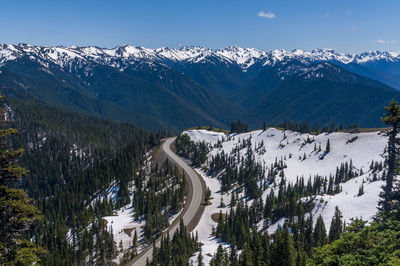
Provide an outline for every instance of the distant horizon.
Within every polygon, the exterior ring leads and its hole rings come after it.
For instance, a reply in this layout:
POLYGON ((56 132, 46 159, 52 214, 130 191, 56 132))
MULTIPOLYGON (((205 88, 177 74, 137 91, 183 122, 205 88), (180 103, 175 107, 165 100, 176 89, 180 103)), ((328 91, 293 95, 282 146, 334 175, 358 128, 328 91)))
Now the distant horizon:
POLYGON ((365 51, 400 51, 399 15, 400 1, 394 0, 379 1, 373 0, 344 0, 326 1, 316 0, 300 1, 296 0, 276 1, 267 1, 257 0, 246 2, 240 0, 222 1, 163 1, 157 0, 145 2, 122 0, 111 2, 103 0, 70 1, 66 2, 45 0, 39 2, 26 0, 15 1, 5 0, 2 3, 2 16, 0 16, 0 43, 30 43, 40 46, 82 46, 115 47, 121 44, 133 44, 143 47, 179 47, 184 44, 190 46, 212 47, 218 49, 234 44, 243 47, 253 47, 262 51, 270 51, 276 49, 292 50, 297 49, 308 51, 316 47, 327 47, 345 53, 359 53, 365 51))
POLYGON ((154 50, 162 48, 174 49, 178 50, 182 48, 204 48, 212 50, 222 50, 235 47, 247 49, 255 49, 262 52, 270 52, 279 50, 291 52, 296 51, 310 52, 317 51, 331 51, 342 54, 347 54, 351 55, 360 54, 366 52, 379 52, 396 53, 400 53, 400 48, 397 50, 382 50, 384 49, 365 50, 357 52, 346 52, 333 48, 315 48, 307 49, 295 48, 287 49, 283 48, 267 49, 260 49, 255 47, 251 47, 238 45, 229 45, 218 48, 201 45, 181 45, 177 47, 166 46, 150 47, 141 45, 137 45, 126 43, 110 47, 91 44, 85 45, 65 45, 61 44, 57 45, 41 45, 30 43, 25 42, 15 43, 1 43, 0 41, 0 45, 30 45, 36 47, 69 48, 76 48, 95 47, 101 49, 106 49, 111 50, 119 47, 128 46, 149 49, 154 50))

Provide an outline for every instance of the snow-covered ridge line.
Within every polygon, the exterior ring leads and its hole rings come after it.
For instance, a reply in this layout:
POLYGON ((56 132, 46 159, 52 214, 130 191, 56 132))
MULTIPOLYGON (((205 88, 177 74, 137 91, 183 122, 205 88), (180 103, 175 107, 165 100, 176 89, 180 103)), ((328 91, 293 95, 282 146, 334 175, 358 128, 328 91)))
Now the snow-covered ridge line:
POLYGON ((371 51, 358 54, 349 54, 336 52, 331 49, 318 49, 310 51, 305 51, 297 49, 290 51, 279 49, 271 51, 261 51, 254 48, 245 48, 237 46, 232 46, 220 49, 212 49, 198 46, 182 47, 176 49, 164 47, 154 49, 137 46, 125 45, 112 48, 102 48, 94 46, 79 47, 75 46, 66 47, 60 46, 38 46, 27 44, 0 44, 0 65, 7 61, 14 60, 20 57, 27 56, 43 60, 48 60, 63 67, 69 66, 74 62, 93 62, 120 68, 122 65, 131 64, 140 60, 149 60, 163 62, 179 62, 184 61, 197 63, 213 57, 225 62, 235 63, 243 69, 247 69, 257 62, 263 65, 272 65, 278 62, 290 59, 306 60, 311 61, 337 61, 345 64, 352 63, 356 63, 361 64, 380 60, 392 62, 396 62, 400 61, 400 52, 391 52, 371 51))

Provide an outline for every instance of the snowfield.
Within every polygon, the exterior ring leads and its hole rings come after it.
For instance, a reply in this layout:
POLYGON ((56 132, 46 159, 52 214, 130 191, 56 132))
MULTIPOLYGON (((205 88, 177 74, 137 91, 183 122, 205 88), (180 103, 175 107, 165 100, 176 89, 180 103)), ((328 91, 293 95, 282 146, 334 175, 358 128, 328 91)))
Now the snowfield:
MULTIPOLYGON (((342 163, 349 162, 351 159, 356 169, 368 170, 371 161, 383 161, 382 157, 387 141, 386 137, 382 136, 380 132, 362 133, 357 134, 343 133, 320 134, 316 136, 308 134, 301 134, 296 132, 284 131, 271 128, 263 132, 264 131, 260 130, 237 135, 231 135, 231 140, 222 142, 222 148, 218 148, 212 149, 208 156, 210 158, 223 150, 228 154, 241 140, 251 138, 252 146, 256 147, 263 141, 265 149, 265 154, 256 153, 256 159, 268 166, 274 163, 276 158, 278 159, 286 157, 287 168, 284 171, 288 182, 295 182, 297 176, 307 177, 316 175, 327 176, 336 172, 336 168, 342 163), (320 157, 325 149, 329 138, 332 151, 326 155, 322 161, 320 157), (302 145, 308 140, 306 139, 315 140, 317 148, 321 145, 322 152, 314 152, 314 143, 302 145), (303 158, 305 152, 307 158, 299 161, 299 157, 303 158), (348 141, 357 136, 358 138, 352 142, 348 141)), ((194 142, 204 141, 214 146, 220 140, 229 138, 223 133, 210 132, 205 130, 190 130, 185 132, 194 142)), ((245 156, 247 150, 243 148, 240 152, 241 156, 245 156)))
MULTIPOLYGON (((206 207, 202 215, 198 224, 193 231, 198 233, 199 241, 203 244, 201 248, 202 248, 203 261, 208 266, 213 256, 216 251, 219 244, 224 244, 225 249, 230 246, 221 242, 213 236, 211 234, 212 228, 217 226, 217 222, 214 222, 211 217, 212 214, 221 212, 224 213, 229 212, 230 194, 225 193, 224 195, 221 195, 219 181, 215 178, 210 177, 205 174, 201 169, 195 169, 202 177, 205 181, 206 185, 211 191, 211 198, 209 201, 210 204, 206 207), (220 208, 222 198, 224 203, 226 207, 220 208)), ((197 251, 191 259, 193 261, 193 265, 197 265, 197 259, 198 253, 197 251)))
MULTIPOLYGON (((354 133, 324 133, 317 135, 306 134, 269 128, 265 131, 259 130, 241 134, 234 134, 230 135, 203 130, 188 130, 182 133, 189 136, 192 141, 209 143, 211 148, 208 155, 208 159, 223 151, 228 154, 240 143, 244 140, 251 139, 251 145, 257 161, 269 168, 276 160, 283 160, 287 167, 284 171, 287 182, 295 183, 297 178, 303 176, 305 181, 317 175, 323 176, 335 175, 337 167, 344 163, 352 162, 355 171, 362 174, 341 184, 342 192, 334 195, 319 195, 314 198, 315 206, 312 212, 315 223, 318 216, 322 214, 327 230, 329 230, 331 220, 336 206, 340 209, 346 222, 349 223, 351 218, 358 217, 370 221, 376 213, 379 196, 383 182, 378 177, 378 181, 373 181, 373 175, 370 166, 372 162, 383 162, 387 138, 382 132, 354 133), (362 183, 364 188, 364 194, 359 197, 358 193, 362 183), (325 151, 328 139, 330 143, 330 152, 326 154, 325 151)), ((199 241, 203 243, 202 250, 205 264, 208 265, 211 259, 207 254, 214 254, 220 241, 211 235, 212 229, 218 224, 211 219, 211 215, 220 211, 224 213, 229 211, 230 193, 220 194, 220 182, 215 177, 209 176, 202 169, 195 169, 201 174, 212 193, 211 205, 207 206, 194 232, 198 231, 199 241), (221 197, 227 206, 219 209, 221 197)), ((268 230, 271 234, 276 230, 277 226, 284 223, 284 216, 278 222, 269 226, 268 230)), ((264 202, 271 189, 278 191, 277 187, 271 186, 262 195, 264 202)), ((248 148, 243 148, 240 152, 240 156, 245 156, 248 148)), ((198 252, 190 259, 196 263, 198 252)), ((281 181, 277 177, 276 185, 281 181)), ((382 171, 376 173, 379 177, 382 171)), ((260 228, 262 228, 262 222, 260 222, 260 228)))

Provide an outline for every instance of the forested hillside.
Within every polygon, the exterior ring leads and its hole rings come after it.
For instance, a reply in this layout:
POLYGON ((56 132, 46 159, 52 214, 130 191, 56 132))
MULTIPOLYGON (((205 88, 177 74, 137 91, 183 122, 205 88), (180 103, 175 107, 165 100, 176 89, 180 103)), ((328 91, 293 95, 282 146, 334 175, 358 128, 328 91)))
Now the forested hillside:
POLYGON ((18 129, 19 133, 13 140, 12 144, 17 147, 23 147, 25 151, 19 163, 30 170, 29 175, 22 180, 22 185, 28 192, 41 212, 43 217, 42 221, 31 231, 36 243, 48 250, 48 254, 42 263, 49 265, 66 265, 79 264, 87 260, 102 263, 114 257, 114 237, 105 230, 103 216, 112 214, 113 208, 126 204, 127 184, 133 178, 134 174, 143 164, 146 153, 153 146, 159 144, 160 136, 127 124, 116 123, 93 118, 51 107, 36 101, 21 101, 9 99, 7 108, 14 121, 13 126, 18 129), (112 181, 118 183, 118 192, 114 200, 110 200, 106 197, 102 200, 89 204, 95 196, 104 193, 112 181), (72 243, 67 237, 74 235, 72 243))
POLYGON ((321 126, 328 125, 332 122, 344 124, 357 124, 361 127, 380 127, 381 123, 380 119, 384 105, 392 99, 399 99, 399 92, 381 83, 357 75, 331 63, 321 63, 309 64, 294 60, 290 60, 282 64, 278 64, 262 72, 234 97, 234 102, 238 103, 246 109, 245 120, 254 128, 260 127, 264 119, 271 125, 275 125, 286 120, 301 122, 321 126))
POLYGON ((114 68, 93 63, 87 66, 78 65, 72 73, 51 62, 45 68, 39 63, 26 58, 22 58, 15 61, 8 62, 5 66, 1 66, 0 85, 6 95, 26 99, 39 99, 47 104, 57 106, 106 119, 131 123, 155 131, 159 129, 176 129, 201 124, 211 124, 223 127, 230 120, 234 118, 239 112, 233 104, 208 88, 201 86, 188 77, 163 64, 144 61, 128 67, 123 71, 114 68), (223 105, 228 112, 223 112, 216 106, 223 105), (87 68, 92 69, 87 74, 87 68))

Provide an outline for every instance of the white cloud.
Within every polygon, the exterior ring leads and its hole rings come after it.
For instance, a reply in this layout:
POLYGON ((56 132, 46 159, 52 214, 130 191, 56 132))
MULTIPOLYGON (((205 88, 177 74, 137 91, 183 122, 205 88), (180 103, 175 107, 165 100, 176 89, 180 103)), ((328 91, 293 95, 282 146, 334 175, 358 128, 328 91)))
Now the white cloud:
POLYGON ((257 16, 265 18, 272 19, 276 17, 276 15, 270 11, 267 12, 261 11, 257 14, 257 16))
POLYGON ((377 43, 384 44, 393 44, 398 42, 395 40, 387 40, 379 39, 374 41, 377 43))

